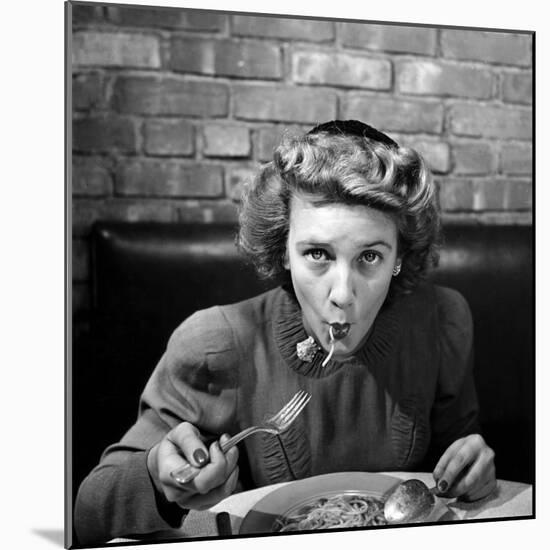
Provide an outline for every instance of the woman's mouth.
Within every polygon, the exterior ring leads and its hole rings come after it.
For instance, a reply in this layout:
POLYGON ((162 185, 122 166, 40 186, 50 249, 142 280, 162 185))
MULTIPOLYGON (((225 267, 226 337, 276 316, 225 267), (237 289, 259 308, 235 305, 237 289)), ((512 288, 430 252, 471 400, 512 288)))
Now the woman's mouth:
POLYGON ((344 323, 332 322, 334 323, 329 323, 329 327, 328 332, 329 334, 330 346, 329 352, 322 364, 323 368, 328 364, 334 352, 335 348, 335 342, 342 339, 346 337, 350 329, 350 323, 344 323))
POLYGON ((331 342, 334 340, 340 340, 346 337, 349 331, 350 327, 350 323, 341 323, 335 322, 329 324, 329 335, 331 342))

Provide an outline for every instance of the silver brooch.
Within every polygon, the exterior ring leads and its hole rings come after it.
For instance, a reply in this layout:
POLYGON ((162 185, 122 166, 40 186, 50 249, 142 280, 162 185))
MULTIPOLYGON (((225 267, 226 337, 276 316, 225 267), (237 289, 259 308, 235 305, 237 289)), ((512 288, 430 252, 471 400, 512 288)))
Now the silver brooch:
POLYGON ((313 338, 310 335, 307 339, 301 342, 297 343, 296 348, 297 354, 299 359, 306 362, 311 362, 316 354, 321 348, 317 344, 313 338))

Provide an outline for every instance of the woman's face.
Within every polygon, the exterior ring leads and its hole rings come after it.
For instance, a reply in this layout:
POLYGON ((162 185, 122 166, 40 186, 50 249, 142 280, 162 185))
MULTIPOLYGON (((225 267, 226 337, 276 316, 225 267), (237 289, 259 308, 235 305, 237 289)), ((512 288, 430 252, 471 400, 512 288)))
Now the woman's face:
POLYGON ((303 313, 305 328, 326 351, 330 348, 329 323, 350 323, 350 329, 344 338, 335 342, 334 359, 344 360, 361 347, 387 295, 394 267, 399 261, 397 257, 397 227, 392 218, 380 211, 364 206, 352 206, 339 203, 333 204, 315 205, 313 197, 306 195, 296 195, 291 199, 289 232, 285 265, 290 271, 295 292, 303 313))

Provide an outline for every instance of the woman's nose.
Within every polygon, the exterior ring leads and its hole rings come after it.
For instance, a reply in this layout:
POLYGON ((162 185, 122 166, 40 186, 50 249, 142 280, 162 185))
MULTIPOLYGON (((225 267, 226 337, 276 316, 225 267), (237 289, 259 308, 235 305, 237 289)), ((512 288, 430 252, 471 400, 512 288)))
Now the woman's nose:
POLYGON ((335 271, 332 283, 329 297, 331 302, 338 307, 342 309, 349 307, 353 303, 355 296, 351 271, 347 268, 340 268, 335 271))

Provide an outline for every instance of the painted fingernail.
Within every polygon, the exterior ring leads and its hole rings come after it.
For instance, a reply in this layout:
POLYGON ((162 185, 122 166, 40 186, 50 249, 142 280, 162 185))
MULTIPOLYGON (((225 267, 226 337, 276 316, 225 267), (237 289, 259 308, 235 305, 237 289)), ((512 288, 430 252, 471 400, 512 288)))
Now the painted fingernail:
POLYGON ((201 466, 206 463, 207 459, 206 453, 205 453, 203 449, 198 449, 193 453, 193 457, 196 462, 199 466, 201 466))
POLYGON ((438 483, 438 490, 443 493, 448 489, 448 483, 444 480, 440 480, 438 483))
POLYGON ((171 473, 172 477, 179 483, 181 484, 185 484, 192 480, 195 476, 193 469, 185 474, 177 474, 171 473))

